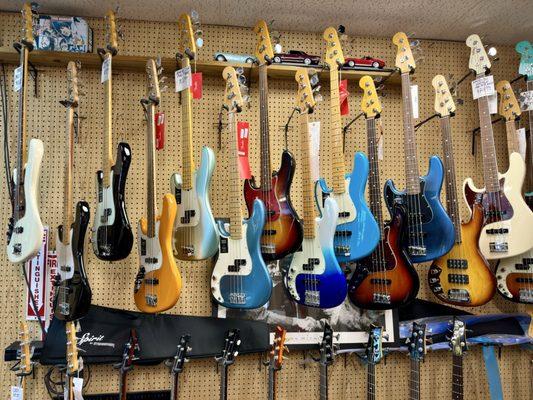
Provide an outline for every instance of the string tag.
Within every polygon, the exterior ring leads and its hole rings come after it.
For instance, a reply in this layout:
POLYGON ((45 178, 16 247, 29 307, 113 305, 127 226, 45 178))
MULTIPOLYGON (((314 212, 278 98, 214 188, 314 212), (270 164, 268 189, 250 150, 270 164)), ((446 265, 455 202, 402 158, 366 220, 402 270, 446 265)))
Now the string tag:
POLYGON ((411 85, 410 90, 411 88, 411 94, 412 110, 414 120, 419 118, 419 100, 418 102, 419 96, 418 85, 411 85))
POLYGON ((245 121, 237 122, 238 163, 240 175, 241 179, 251 179, 251 169, 249 163, 248 151, 249 133, 249 123, 245 121))
POLYGON ((101 83, 104 83, 110 79, 111 75, 111 71, 112 57, 108 56, 109 57, 106 57, 102 63, 101 76, 101 83))
POLYGON ((310 166, 311 178, 313 182, 317 181, 320 177, 319 162, 320 140, 320 121, 309 122, 310 145, 310 156, 311 160, 310 166))
POLYGON ((163 149, 165 140, 165 113, 163 112, 157 112, 155 115, 155 133, 156 149, 159 150, 163 149))
POLYGON ((191 87, 192 83, 191 70, 190 66, 183 68, 175 71, 175 91, 176 93, 184 90, 191 87))
POLYGON ((19 386, 11 386, 11 395, 10 399, 13 400, 23 400, 24 398, 23 392, 23 388, 19 386))
POLYGON ((21 90, 22 86, 23 66, 18 66, 14 71, 14 76, 13 87, 15 92, 17 92, 21 90))
POLYGON ((191 91, 193 99, 201 99, 202 97, 203 80, 202 73, 200 72, 196 72, 192 74, 192 76, 191 91))
POLYGON ((472 91, 474 100, 484 97, 490 96, 494 94, 495 92, 494 84, 494 80, 492 75, 487 75, 489 76, 482 77, 472 81, 472 91))
POLYGON ((83 378, 75 377, 73 379, 73 384, 74 400, 83 400, 82 392, 83 388, 83 378))
POLYGON ((519 128, 516 132, 517 136, 518 148, 519 153, 525 161, 526 155, 526 133, 525 128, 519 128))

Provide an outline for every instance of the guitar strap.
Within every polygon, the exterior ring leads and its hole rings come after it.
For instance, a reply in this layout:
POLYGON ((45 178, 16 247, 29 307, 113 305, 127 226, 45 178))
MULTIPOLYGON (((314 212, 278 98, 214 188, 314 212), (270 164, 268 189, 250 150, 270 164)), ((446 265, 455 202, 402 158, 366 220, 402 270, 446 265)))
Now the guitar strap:
POLYGON ((489 384, 490 396, 491 400, 503 400, 503 394, 500 376, 500 372, 498 362, 496 358, 494 346, 483 346, 483 354, 485 365, 487 380, 489 384))

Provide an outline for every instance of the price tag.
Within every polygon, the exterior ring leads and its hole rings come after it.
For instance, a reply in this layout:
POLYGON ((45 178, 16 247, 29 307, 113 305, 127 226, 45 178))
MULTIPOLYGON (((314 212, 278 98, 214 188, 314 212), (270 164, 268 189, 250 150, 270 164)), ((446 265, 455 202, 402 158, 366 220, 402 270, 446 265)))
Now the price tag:
POLYGON ((525 161, 526 153, 526 133, 525 128, 521 128, 516 131, 518 144, 518 149, 519 153, 525 161))
POLYGON ((251 179, 251 169, 249 163, 248 152, 249 130, 249 123, 245 121, 237 122, 238 157, 238 161, 239 171, 241 179, 251 179))
POLYGON ((526 91, 521 93, 519 99, 520 103, 520 107, 522 111, 533 111, 533 90, 529 90, 531 91, 526 91))
POLYGON ((493 75, 482 77, 472 81, 472 91, 474 100, 484 97, 492 95, 495 93, 494 82, 493 75))
POLYGON ((489 113, 491 114, 495 114, 498 112, 497 109, 497 94, 496 92, 491 95, 488 96, 489 108, 489 113))
POLYGON ((182 91, 191 87, 192 83, 191 70, 190 66, 185 68, 183 68, 175 71, 175 91, 176 93, 182 91))
POLYGON ((201 72, 197 72, 192 74, 191 92, 192 92, 193 99, 201 99, 202 97, 203 78, 201 72))
POLYGON ((83 379, 78 377, 74 377, 73 380, 73 384, 74 388, 73 389, 74 395, 74 399, 77 400, 83 400, 82 392, 83 388, 83 379))
POLYGON ((341 80, 339 86, 339 94, 340 108, 341 116, 344 115, 348 115, 349 113, 349 106, 348 99, 349 93, 347 89, 348 89, 348 80, 341 80))
POLYGON ((21 65, 14 70, 14 79, 13 83, 14 87, 14 91, 17 92, 21 90, 22 86, 23 67, 21 65))
POLYGON ((24 399, 22 387, 16 386, 11 386, 11 395, 10 399, 13 400, 22 400, 24 399))
POLYGON ((418 101, 419 97, 418 93, 418 85, 411 85, 411 97, 413 118, 418 119, 419 117, 419 110, 418 101))
POLYGON ((310 142, 311 146, 310 151, 311 163, 310 167, 311 173, 311 177, 313 182, 317 181, 320 177, 319 161, 320 141, 320 121, 309 122, 310 142))
POLYGON ((108 56, 104 60, 102 64, 101 75, 101 83, 103 83, 109 80, 110 80, 111 71, 112 57, 108 56))
POLYGON ((165 113, 163 112, 159 112, 155 114, 155 128, 156 150, 160 150, 164 148, 165 136, 165 113))

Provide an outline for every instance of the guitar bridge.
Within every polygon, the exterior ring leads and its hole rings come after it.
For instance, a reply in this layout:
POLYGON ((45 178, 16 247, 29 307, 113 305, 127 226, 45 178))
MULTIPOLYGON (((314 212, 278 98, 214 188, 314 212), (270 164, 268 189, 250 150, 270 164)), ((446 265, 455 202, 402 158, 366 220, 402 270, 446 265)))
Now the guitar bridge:
POLYGON ((70 313, 70 307, 69 303, 63 302, 62 302, 58 304, 58 309, 61 315, 63 315, 68 316, 70 313))
POLYGON ((377 304, 382 304, 387 305, 391 304, 391 296, 390 294, 382 293, 373 293, 373 302, 377 304))
POLYGON ((239 292, 231 292, 229 295, 229 302, 232 304, 242 305, 246 304, 246 297, 245 293, 239 292))
POLYGON ((469 303, 470 301, 470 296, 468 290, 464 289, 452 289, 448 290, 448 299, 455 302, 465 303, 469 303))
POLYGON ((408 251, 410 255, 415 256, 425 256, 426 254, 426 247, 424 246, 408 246, 408 251))
POLYGON ((350 252, 350 246, 342 245, 338 246, 335 246, 335 254, 338 255, 342 256, 349 257, 351 253, 350 252))
POLYGON ((182 252, 183 253, 188 256, 193 256, 195 252, 194 247, 194 245, 184 245, 186 246, 181 246, 182 252))
POLYGON ((147 305, 150 306, 155 307, 157 304, 157 295, 155 294, 147 294, 149 295, 145 295, 145 300, 147 305))
POLYGON ((273 244, 262 244, 261 247, 261 252, 265 254, 275 254, 275 245, 273 244))
POLYGON ((320 292, 318 291, 306 290, 305 292, 305 296, 304 301, 306 305, 315 306, 320 306, 320 292))
POLYGON ((508 243, 506 242, 490 242, 489 245, 490 252, 497 253, 504 253, 508 251, 508 243))
POLYGON ((533 303, 533 289, 520 289, 519 292, 519 299, 521 302, 528 303, 533 303))

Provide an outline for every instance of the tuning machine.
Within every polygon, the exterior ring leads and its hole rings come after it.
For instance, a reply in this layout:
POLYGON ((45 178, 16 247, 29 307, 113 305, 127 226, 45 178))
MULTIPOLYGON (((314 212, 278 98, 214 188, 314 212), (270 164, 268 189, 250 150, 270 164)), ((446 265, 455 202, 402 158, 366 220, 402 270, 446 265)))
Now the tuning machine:
POLYGON ((191 10, 190 16, 192 25, 193 27, 195 40, 196 42, 196 46, 199 48, 203 47, 203 32, 201 26, 199 14, 196 10, 191 10))

